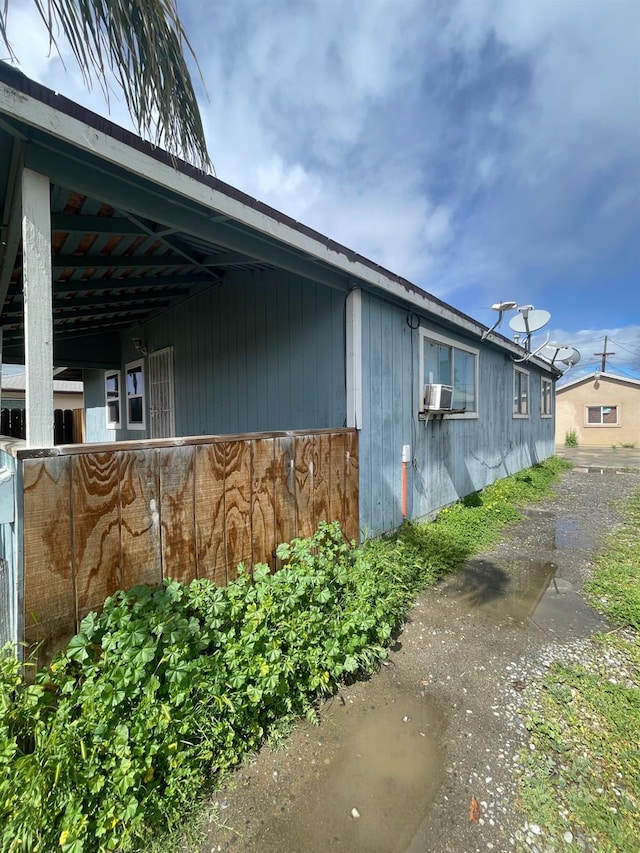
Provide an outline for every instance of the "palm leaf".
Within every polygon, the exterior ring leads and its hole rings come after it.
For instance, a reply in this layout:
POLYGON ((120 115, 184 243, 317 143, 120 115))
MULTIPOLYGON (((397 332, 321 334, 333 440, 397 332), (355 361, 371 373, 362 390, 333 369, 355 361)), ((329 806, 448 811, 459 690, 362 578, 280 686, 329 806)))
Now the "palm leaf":
MULTIPOLYGON (((175 0, 33 0, 48 30, 51 44, 60 53, 57 40, 61 34, 66 39, 81 70, 86 84, 91 85, 94 74, 98 79, 108 99, 108 88, 105 75, 109 69, 118 82, 129 110, 137 124, 138 130, 155 144, 203 169, 213 168, 208 154, 201 117, 185 56, 190 55, 199 71, 197 60, 178 16, 175 0)), ((8 40, 6 22, 10 0, 5 0, 0 9, 0 37, 13 59, 14 55, 8 40)))

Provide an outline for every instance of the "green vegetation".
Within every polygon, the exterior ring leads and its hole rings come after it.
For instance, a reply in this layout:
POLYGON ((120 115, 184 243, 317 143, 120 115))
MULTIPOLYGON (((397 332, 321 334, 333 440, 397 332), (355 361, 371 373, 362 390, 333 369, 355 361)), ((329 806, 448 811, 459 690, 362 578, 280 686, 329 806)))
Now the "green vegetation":
POLYGON ((573 428, 565 433, 565 440, 564 444, 568 447, 578 447, 577 430, 573 428))
POLYGON ((576 840, 602 853, 640 849, 640 825, 637 820, 640 797, 640 574, 640 491, 629 501, 624 510, 624 522, 611 536, 590 580, 585 587, 592 603, 620 626, 620 630, 594 638, 596 645, 595 664, 566 666, 556 663, 545 678, 538 696, 529 706, 527 724, 535 749, 523 755, 525 775, 521 784, 522 801, 529 820, 540 825, 556 850, 575 849, 576 840))
POLYGON ((148 849, 153 836, 182 822, 202 793, 220 783, 227 771, 302 714, 314 719, 317 699, 334 691, 340 682, 374 670, 420 589, 459 566, 470 553, 494 542, 504 524, 519 517, 513 504, 542 498, 566 462, 554 459, 498 483, 442 512, 434 524, 407 524, 395 535, 354 548, 344 540, 337 524, 322 524, 314 536, 278 547, 282 568, 272 575, 266 566, 254 566, 253 577, 245 571, 225 589, 200 579, 187 586, 167 579, 159 588, 138 587, 109 598, 101 615, 89 614, 66 649, 28 685, 22 681, 17 660, 0 656, 0 848, 4 851, 79 851, 148 849))

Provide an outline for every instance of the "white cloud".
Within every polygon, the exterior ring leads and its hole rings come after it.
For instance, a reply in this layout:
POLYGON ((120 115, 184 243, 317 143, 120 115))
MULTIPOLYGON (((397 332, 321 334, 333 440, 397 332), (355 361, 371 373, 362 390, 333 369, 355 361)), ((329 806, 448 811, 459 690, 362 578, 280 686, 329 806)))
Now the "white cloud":
MULTIPOLYGON (((488 321, 492 301, 511 298, 549 308, 561 324, 588 324, 587 312, 615 325, 621 312, 613 298, 604 304, 593 301, 593 268, 607 269, 639 223, 640 127, 640 4, 635 0, 534 0, 460 0, 447 4, 417 0, 268 0, 217 0, 215 6, 194 0, 180 4, 185 24, 200 62, 209 99, 201 101, 212 156, 218 176, 488 321)), ((100 112, 106 111, 98 89, 87 95, 74 65, 65 54, 69 75, 56 57, 46 60, 46 37, 32 25, 33 13, 15 0, 11 6, 11 32, 25 72, 100 112)), ((129 124, 122 104, 112 100, 114 120, 129 124)), ((626 315, 633 317, 632 294, 626 315)))

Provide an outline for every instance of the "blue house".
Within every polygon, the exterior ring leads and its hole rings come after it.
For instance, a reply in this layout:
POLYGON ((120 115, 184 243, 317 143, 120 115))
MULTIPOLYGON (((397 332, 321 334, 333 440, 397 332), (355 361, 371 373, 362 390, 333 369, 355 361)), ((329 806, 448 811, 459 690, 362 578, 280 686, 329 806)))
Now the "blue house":
MULTIPOLYGON (((232 526, 221 534, 226 558, 254 559, 262 480, 255 472, 263 451, 283 476, 296 479, 288 504, 276 485, 267 489, 274 516, 260 510, 272 540, 307 530, 310 521, 336 513, 357 533, 379 534, 399 526, 403 517, 420 518, 492 482, 550 456, 554 450, 553 387, 559 371, 544 359, 526 356, 522 348, 411 283, 217 179, 200 172, 0 63, 0 198, 4 199, 0 248, 0 295, 3 361, 26 364, 27 438, 25 444, 5 443, 0 462, 13 475, 13 520, 2 524, 5 560, 24 581, 39 559, 35 541, 52 541, 75 595, 64 625, 73 624, 109 590, 132 579, 127 570, 127 538, 138 524, 154 578, 168 571, 167 560, 189 577, 189 559, 214 577, 219 562, 204 531, 215 505, 232 526), (83 377, 86 446, 53 449, 51 378, 63 368, 62 376, 83 377), (214 479, 200 490, 198 472, 222 445, 227 474, 222 505, 214 479), (41 517, 45 507, 59 506, 56 529, 41 517), (129 500, 124 473, 135 470, 136 498, 129 500), (232 455, 245 478, 240 488, 229 472, 232 455), (61 551, 62 523, 76 549, 61 551), (110 579, 91 592, 91 583, 106 572, 110 579), (180 515, 186 493, 196 509, 180 515), (301 518, 304 500, 313 508, 308 519, 301 518), (129 507, 136 505, 135 519, 124 519, 129 507), (328 485, 326 500, 319 488, 324 477, 328 485), (67 505, 54 503, 65 489, 67 505)), ((14 624, 27 620, 29 594, 11 604, 14 624)))

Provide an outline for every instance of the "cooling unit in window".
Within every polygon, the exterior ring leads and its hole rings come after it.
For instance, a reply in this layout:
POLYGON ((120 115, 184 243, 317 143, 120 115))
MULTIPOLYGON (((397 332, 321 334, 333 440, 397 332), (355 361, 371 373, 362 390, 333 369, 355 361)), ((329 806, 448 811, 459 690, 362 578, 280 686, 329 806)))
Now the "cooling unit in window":
POLYGON ((438 384, 424 385, 424 409, 427 411, 447 411, 452 409, 453 397, 453 387, 448 385, 438 384))

